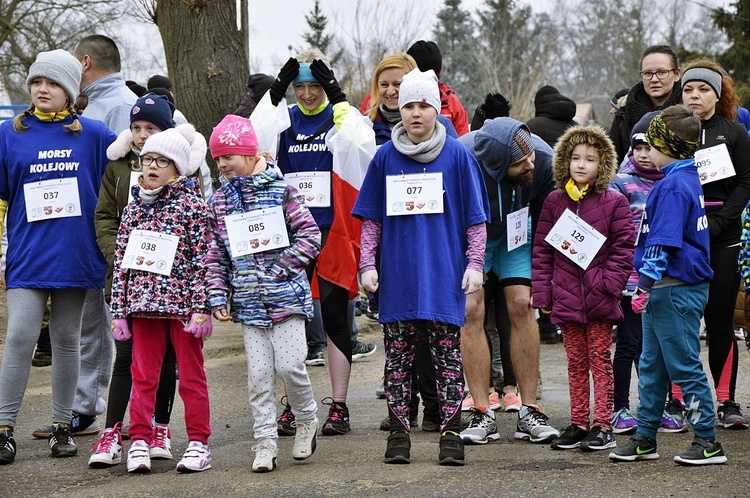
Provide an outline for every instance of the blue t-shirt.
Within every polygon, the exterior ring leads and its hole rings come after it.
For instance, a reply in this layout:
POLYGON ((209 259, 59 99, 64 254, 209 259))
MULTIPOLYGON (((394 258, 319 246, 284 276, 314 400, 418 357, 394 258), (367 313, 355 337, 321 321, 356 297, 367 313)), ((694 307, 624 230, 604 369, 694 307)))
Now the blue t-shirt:
MULTIPOLYGON (((324 172, 332 172, 333 157, 325 143, 325 135, 334 126, 333 119, 333 108, 330 104, 322 111, 315 115, 305 115, 296 104, 289 107, 291 127, 280 134, 277 164, 282 173, 319 171, 324 172)), ((310 211, 319 227, 324 228, 330 227, 333 221, 334 211, 334 203, 333 196, 329 195, 331 202, 329 208, 310 208, 310 211)))
POLYGON ((663 168, 664 178, 656 183, 647 198, 645 215, 642 224, 634 259, 636 269, 640 270, 644 253, 648 247, 661 245, 670 255, 664 275, 674 278, 689 284, 700 283, 711 279, 714 275, 709 263, 709 237, 708 224, 705 212, 702 189, 694 160, 689 159, 675 162, 663 168))
POLYGON ((64 130, 63 125, 73 122, 70 117, 58 122, 41 121, 34 116, 23 119, 28 130, 20 133, 14 131, 10 119, 0 125, 0 198, 8 200, 7 222, 8 246, 6 257, 6 283, 8 288, 80 288, 103 289, 107 264, 97 244, 94 223, 94 216, 101 180, 107 163, 106 148, 117 138, 103 122, 80 117, 82 131, 75 133, 64 130), (24 185, 49 180, 76 177, 82 216, 47 219, 28 223, 24 185))
POLYGON ((379 318, 381 323, 418 319, 430 320, 463 326, 465 313, 465 296, 461 286, 461 280, 466 269, 467 230, 470 226, 488 221, 489 208, 481 171, 477 162, 467 149, 452 137, 446 137, 445 145, 438 158, 427 164, 420 163, 398 152, 392 142, 384 144, 377 152, 368 169, 352 213, 357 217, 370 219, 382 224, 380 271, 379 318), (440 214, 424 214, 401 216, 386 216, 386 176, 406 174, 443 173, 444 212, 440 214))

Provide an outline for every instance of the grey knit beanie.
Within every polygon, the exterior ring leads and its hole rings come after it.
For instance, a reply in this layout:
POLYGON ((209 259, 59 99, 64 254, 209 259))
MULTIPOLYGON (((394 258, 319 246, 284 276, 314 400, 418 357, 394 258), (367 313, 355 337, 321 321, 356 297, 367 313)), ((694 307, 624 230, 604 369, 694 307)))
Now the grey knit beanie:
POLYGON ((27 90, 35 78, 42 77, 50 79, 60 85, 66 91, 70 104, 74 103, 79 92, 82 70, 81 64, 73 55, 66 51, 61 49, 58 49, 50 51, 38 53, 36 60, 30 67, 26 82, 27 90))

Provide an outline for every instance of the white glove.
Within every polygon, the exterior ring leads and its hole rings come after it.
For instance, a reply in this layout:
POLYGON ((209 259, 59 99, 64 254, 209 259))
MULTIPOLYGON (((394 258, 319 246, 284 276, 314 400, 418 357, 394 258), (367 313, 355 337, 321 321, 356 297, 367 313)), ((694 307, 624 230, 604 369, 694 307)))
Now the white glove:
POLYGON ((377 270, 369 270, 361 273, 361 279, 363 287, 369 292, 375 293, 379 287, 378 274, 377 270))
POLYGON ((483 273, 478 271, 467 268, 463 276, 462 281, 462 289, 465 289, 465 294, 470 294, 479 291, 483 284, 484 278, 483 273))

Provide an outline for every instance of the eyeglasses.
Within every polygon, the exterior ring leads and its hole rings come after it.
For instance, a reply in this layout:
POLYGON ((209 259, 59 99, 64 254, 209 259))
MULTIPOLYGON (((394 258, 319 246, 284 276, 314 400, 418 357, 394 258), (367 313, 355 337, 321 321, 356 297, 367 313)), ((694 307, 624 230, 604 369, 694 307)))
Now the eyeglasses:
POLYGON ((671 72, 675 71, 677 69, 660 69, 656 71, 642 71, 639 73, 643 81, 649 81, 655 76, 660 80, 667 78, 671 72))
POLYGON ((145 155, 138 158, 142 167, 149 167, 155 162, 158 168, 166 168, 174 162, 170 158, 162 157, 154 158, 150 156, 145 155))

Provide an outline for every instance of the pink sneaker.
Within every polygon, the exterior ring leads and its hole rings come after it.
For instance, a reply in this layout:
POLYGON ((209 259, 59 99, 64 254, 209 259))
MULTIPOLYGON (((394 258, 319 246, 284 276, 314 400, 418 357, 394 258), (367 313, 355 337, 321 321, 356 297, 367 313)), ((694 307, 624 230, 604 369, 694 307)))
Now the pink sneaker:
POLYGON ((494 411, 500 409, 502 405, 500 398, 500 395, 496 392, 491 392, 489 395, 489 409, 493 410, 494 411))
POLYGON ((519 412, 522 405, 521 399, 519 394, 510 392, 503 395, 503 404, 505 412, 519 412))
POLYGON ((151 438, 149 445, 149 455, 151 459, 172 459, 173 457, 171 450, 171 431, 169 427, 159 426, 154 426, 151 438))
POLYGON ((474 407, 474 402, 473 398, 470 393, 469 395, 465 397, 462 403, 461 410, 462 411, 466 412, 471 411, 474 407))

